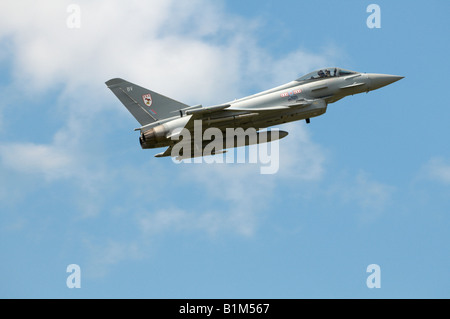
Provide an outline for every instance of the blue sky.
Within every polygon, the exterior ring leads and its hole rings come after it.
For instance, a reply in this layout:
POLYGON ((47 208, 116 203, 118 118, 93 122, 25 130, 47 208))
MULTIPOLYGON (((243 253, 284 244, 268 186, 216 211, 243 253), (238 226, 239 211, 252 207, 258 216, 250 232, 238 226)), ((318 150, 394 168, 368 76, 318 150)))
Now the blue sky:
POLYGON ((447 90, 449 40, 448 1, 205 1, 114 1, 4 1, 0 6, 0 276, 0 297, 8 298, 450 298, 450 216, 450 159, 447 90), (161 150, 145 151, 139 148, 136 122, 103 83, 113 77, 121 77, 189 104, 215 105, 282 84, 318 68, 334 65, 363 72, 403 75, 405 79, 376 91, 346 98, 329 106, 326 115, 313 119, 310 126, 301 121, 278 127, 291 133, 280 142, 280 170, 275 175, 260 175, 260 164, 175 164, 170 160, 152 157, 161 150), (381 7, 381 29, 368 29, 366 7, 373 2, 381 7), (81 269, 81 289, 68 289, 66 266, 77 263, 81 269), (368 264, 381 266, 381 288, 369 289, 366 284, 368 264), (69 4, 76 4, 80 10, 80 28, 68 28, 69 4))

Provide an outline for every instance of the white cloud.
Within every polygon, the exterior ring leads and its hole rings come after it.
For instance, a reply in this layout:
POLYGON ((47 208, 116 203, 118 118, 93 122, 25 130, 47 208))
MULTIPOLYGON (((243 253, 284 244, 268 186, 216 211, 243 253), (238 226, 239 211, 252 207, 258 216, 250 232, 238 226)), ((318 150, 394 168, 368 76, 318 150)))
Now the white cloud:
POLYGON ((325 171, 326 157, 327 153, 325 149, 317 143, 313 141, 307 128, 299 122, 294 122, 280 128, 289 132, 289 135, 284 139, 280 141, 280 171, 281 176, 290 179, 294 179, 298 181, 305 181, 312 182, 319 181, 323 178, 325 171))
POLYGON ((360 206, 362 208, 366 210, 380 210, 384 208, 388 204, 395 189, 394 187, 389 185, 378 182, 370 179, 367 173, 361 171, 357 174, 354 188, 352 191, 354 197, 360 206))
MULTIPOLYGON (((135 82, 151 85, 156 90, 172 88, 168 93, 188 99, 218 96, 220 90, 211 90, 220 86, 224 89, 229 89, 237 69, 236 61, 231 58, 233 47, 229 48, 230 43, 215 45, 201 39, 201 35, 205 35, 205 15, 217 17, 212 30, 216 30, 221 24, 230 25, 214 6, 205 1, 185 2, 181 3, 173 1, 153 1, 151 5, 141 1, 92 1, 80 3, 81 13, 81 29, 71 29, 67 27, 66 20, 69 15, 66 11, 68 3, 61 2, 55 3, 44 1, 29 1, 28 10, 22 11, 23 3, 9 2, 6 9, 0 13, 0 28, 4 28, 4 33, 13 38, 16 80, 19 84, 26 80, 29 87, 40 90, 48 88, 57 83, 64 83, 69 87, 92 86, 107 91, 103 83, 112 77, 126 77, 135 82), (190 21, 195 21, 188 29, 188 34, 180 28, 190 21), (38 17, 25 12, 40 12, 38 17)), ((239 26, 236 26, 232 31, 237 31, 239 26)))
POLYGON ((81 29, 67 28, 66 21, 69 15, 66 11, 69 2, 30 1, 8 2, 0 13, 0 28, 3 32, 3 37, 11 37, 13 44, 16 83, 27 83, 28 87, 40 90, 61 83, 79 92, 79 87, 94 87, 98 95, 105 88, 104 82, 113 77, 122 77, 194 104, 202 103, 209 104, 240 97, 243 91, 255 86, 262 89, 270 85, 284 83, 314 67, 322 66, 333 57, 329 53, 305 52, 298 48, 277 60, 257 43, 257 23, 225 13, 221 5, 207 1, 152 1, 151 5, 141 1, 126 1, 115 0, 107 2, 93 1, 80 2, 81 14, 81 29), (29 12, 41 12, 37 16, 29 12))
POLYGON ((336 196, 336 198, 344 204, 349 205, 356 205, 359 209, 356 217, 363 223, 371 222, 379 218, 391 202, 396 189, 395 187, 372 179, 368 173, 362 170, 360 170, 355 176, 350 178, 347 175, 344 179, 328 188, 328 195, 336 196))
MULTIPOLYGON (((151 172, 130 169, 129 162, 112 166, 96 151, 98 142, 122 133, 113 130, 117 122, 106 123, 102 120, 101 113, 124 108, 103 83, 111 78, 121 77, 189 104, 216 104, 287 82, 316 67, 333 64, 336 55, 332 52, 307 52, 297 47, 276 58, 258 41, 259 21, 244 19, 226 12, 220 3, 203 0, 187 1, 162 0, 149 3, 144 1, 77 1, 81 9, 81 29, 69 29, 65 23, 69 15, 66 10, 71 1, 10 1, 3 3, 0 12, 0 42, 8 42, 8 56, 2 58, 11 61, 13 78, 12 88, 21 93, 25 82, 29 96, 62 86, 56 106, 48 105, 49 110, 60 114, 61 127, 50 142, 4 142, 0 148, 0 157, 3 168, 21 174, 44 179, 48 182, 67 180, 75 186, 76 202, 83 218, 99 216, 99 212, 126 209, 114 197, 135 196, 131 204, 138 227, 146 238, 174 231, 182 232, 201 231, 212 236, 223 233, 232 233, 248 237, 255 233, 276 193, 278 185, 318 182, 323 178, 326 153, 299 123, 286 126, 291 135, 280 141, 281 160, 279 173, 274 176, 261 176, 258 164, 233 165, 189 165, 181 175, 174 174, 172 165, 153 158, 151 166, 159 169, 151 172), (145 178, 155 185, 166 185, 169 191, 174 184, 202 191, 193 208, 175 200, 169 208, 160 209, 152 202, 143 188, 145 178)), ((131 255, 138 255, 144 244, 103 240, 103 244, 87 243, 99 267, 120 262, 131 255)), ((161 196, 165 205, 168 194, 158 188, 154 196, 161 196)))
POLYGON ((423 175, 432 180, 433 180, 446 184, 450 184, 450 164, 445 161, 444 158, 438 157, 437 158, 433 158, 429 160, 429 161, 424 167, 422 171, 423 171, 423 175))
POLYGON ((110 267, 126 260, 137 260, 143 258, 142 249, 138 243, 115 240, 110 239, 104 240, 103 239, 99 240, 88 239, 84 238, 83 241, 84 248, 87 249, 88 254, 86 264, 87 262, 87 269, 85 273, 87 277, 104 277, 110 269, 110 267))
POLYGON ((73 163, 71 157, 67 154, 49 145, 38 145, 30 143, 14 143, 0 146, 0 155, 2 159, 3 165, 21 173, 28 174, 38 174, 43 176, 48 180, 52 180, 69 177, 71 174, 70 168, 73 163))
POLYGON ((149 214, 141 214, 137 217, 139 226, 143 232, 148 235, 153 235, 164 232, 168 230, 174 231, 178 231, 187 228, 191 228, 191 225, 187 224, 192 220, 185 211, 175 208, 177 209, 165 209, 149 214))
POLYGON ((227 222, 224 218, 224 214, 218 211, 204 212, 198 212, 194 210, 187 211, 186 208, 166 208, 153 212, 148 212, 136 214, 136 219, 142 234, 146 238, 152 238, 167 233, 186 232, 184 233, 200 231, 209 235, 214 236, 227 227, 227 222))
POLYGON ((260 174, 258 165, 254 164, 186 164, 189 171, 182 177, 186 184, 201 185, 204 190, 202 200, 208 203, 208 207, 215 207, 211 211, 201 216, 202 225, 214 231, 227 230, 232 230, 244 236, 252 236, 257 228, 261 215, 265 213, 265 208, 270 202, 272 198, 271 194, 275 186, 274 181, 266 176, 260 174))

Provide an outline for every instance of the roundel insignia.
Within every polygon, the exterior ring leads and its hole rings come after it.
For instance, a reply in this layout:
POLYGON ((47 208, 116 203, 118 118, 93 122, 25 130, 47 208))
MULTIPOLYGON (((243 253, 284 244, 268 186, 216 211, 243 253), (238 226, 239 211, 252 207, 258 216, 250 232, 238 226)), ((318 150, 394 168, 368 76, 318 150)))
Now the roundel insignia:
POLYGON ((147 105, 149 108, 152 104, 152 98, 150 93, 148 94, 146 94, 142 96, 142 98, 146 106, 147 105))

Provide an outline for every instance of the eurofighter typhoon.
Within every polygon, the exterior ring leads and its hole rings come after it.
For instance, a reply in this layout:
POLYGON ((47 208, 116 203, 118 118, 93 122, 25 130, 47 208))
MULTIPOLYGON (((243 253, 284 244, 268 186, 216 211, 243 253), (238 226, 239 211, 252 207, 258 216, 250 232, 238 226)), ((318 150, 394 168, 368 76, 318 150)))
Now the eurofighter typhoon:
POLYGON ((181 159, 225 153, 228 148, 269 142, 283 138, 289 133, 282 131, 261 130, 273 126, 304 119, 309 125, 311 118, 322 115, 327 111, 327 106, 347 96, 376 90, 399 80, 404 77, 392 75, 368 73, 361 73, 340 68, 324 68, 308 74, 286 84, 256 94, 219 105, 204 107, 200 105, 190 106, 119 78, 108 80, 106 84, 142 126, 136 129, 140 131, 139 143, 143 149, 149 149, 167 147, 165 151, 154 156, 159 157, 171 156, 181 159), (209 147, 213 136, 215 137, 214 147, 209 147), (205 134, 209 130, 214 129, 213 134, 205 134))

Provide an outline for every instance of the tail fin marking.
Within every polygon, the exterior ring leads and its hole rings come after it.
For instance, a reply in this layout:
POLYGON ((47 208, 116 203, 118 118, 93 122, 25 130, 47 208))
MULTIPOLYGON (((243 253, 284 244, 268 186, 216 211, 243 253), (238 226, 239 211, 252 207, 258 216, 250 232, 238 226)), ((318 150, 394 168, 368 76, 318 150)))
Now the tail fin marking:
POLYGON ((189 106, 150 90, 144 88, 119 78, 115 78, 106 82, 106 84, 116 96, 142 126, 164 119, 175 116, 174 112, 185 108, 189 106))

